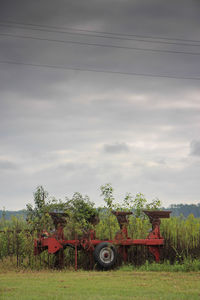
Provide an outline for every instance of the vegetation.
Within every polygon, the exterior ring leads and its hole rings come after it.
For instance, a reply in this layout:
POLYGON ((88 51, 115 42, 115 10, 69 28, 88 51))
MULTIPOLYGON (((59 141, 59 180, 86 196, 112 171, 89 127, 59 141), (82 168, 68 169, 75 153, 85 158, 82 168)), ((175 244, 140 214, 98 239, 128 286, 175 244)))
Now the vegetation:
POLYGON ((192 215, 197 218, 200 217, 200 203, 196 204, 174 204, 169 207, 169 208, 172 212, 173 217, 174 216, 178 216, 183 215, 184 217, 188 217, 190 214, 194 214, 192 215))
MULTIPOLYGON (((200 203, 196 204, 174 204, 170 205, 167 209, 172 211, 171 216, 181 216, 181 215, 186 218, 192 213, 195 218, 199 218, 200 216, 200 203)), ((15 211, 10 211, 3 209, 4 210, 0 210, 0 218, 5 217, 6 220, 11 219, 12 216, 21 216, 25 218, 26 218, 27 211, 26 209, 15 211)), ((126 198, 129 198, 129 194, 128 195, 127 193, 126 198)), ((167 208, 162 208, 165 209, 167 208)))
MULTIPOLYGON (((66 222, 65 235, 66 239, 73 239, 76 235, 81 236, 90 228, 95 226, 96 236, 100 239, 112 239, 119 228, 116 217, 112 214, 112 210, 121 210, 132 211, 135 213, 129 217, 128 233, 131 238, 145 238, 151 226, 148 219, 142 212, 143 209, 158 209, 161 205, 160 201, 156 199, 149 203, 146 199, 143 194, 139 193, 134 197, 130 194, 125 195, 124 200, 120 203, 115 203, 113 188, 109 183, 101 187, 101 193, 105 203, 105 207, 96 208, 87 196, 83 196, 79 193, 75 193, 71 199, 66 198, 64 202, 50 197, 46 191, 41 186, 37 188, 34 194, 34 206, 27 204, 26 217, 27 221, 21 216, 12 216, 10 220, 6 220, 4 213, 0 220, 0 261, 7 266, 9 265, 35 269, 47 268, 54 266, 54 255, 49 255, 46 250, 39 256, 35 257, 33 254, 33 246, 34 238, 44 229, 50 231, 54 230, 54 225, 49 212, 64 212, 66 215, 66 222)), ((194 270, 193 265, 193 261, 200 259, 200 219, 190 215, 186 218, 183 215, 178 217, 172 217, 169 219, 163 219, 161 223, 161 233, 165 239, 165 244, 162 251, 161 261, 170 264, 178 265, 182 266, 184 261, 190 261, 187 266, 192 265, 191 270, 194 270)), ((137 266, 147 266, 145 261, 152 262, 153 260, 146 247, 140 246, 129 248, 128 257, 128 263, 137 266)), ((74 265, 74 250, 67 248, 65 251, 65 266, 69 268, 74 265)), ((79 267, 87 268, 89 264, 84 253, 79 252, 78 261, 79 267)))
POLYGON ((16 211, 13 211, 5 210, 5 208, 2 210, 0 210, 0 219, 3 218, 7 220, 10 220, 13 216, 16 217, 16 216, 19 217, 21 216, 25 218, 26 216, 26 211, 25 209, 16 211))
POLYGON ((120 270, 125 271, 136 271, 157 272, 200 272, 200 261, 199 259, 195 259, 193 260, 189 258, 188 260, 187 258, 181 263, 180 264, 177 260, 174 264, 170 264, 169 260, 161 263, 152 262, 154 263, 149 263, 149 261, 146 261, 143 265, 139 266, 129 265, 123 265, 120 269, 120 270))
POLYGON ((141 299, 145 300, 168 299, 199 299, 200 289, 199 281, 200 279, 200 273, 177 273, 129 271, 95 272, 84 272, 86 271, 72 272, 44 271, 42 272, 9 272, 0 274, 0 300, 8 300, 17 299, 24 300, 28 299, 32 300, 37 299, 57 299, 62 300, 66 299, 89 300, 97 299, 102 300, 118 300, 141 299))

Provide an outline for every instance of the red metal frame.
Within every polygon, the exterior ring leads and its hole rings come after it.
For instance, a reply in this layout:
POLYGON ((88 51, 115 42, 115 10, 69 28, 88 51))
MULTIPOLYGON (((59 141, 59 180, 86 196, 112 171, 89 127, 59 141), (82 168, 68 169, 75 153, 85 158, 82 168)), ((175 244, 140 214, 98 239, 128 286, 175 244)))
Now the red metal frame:
POLYGON ((56 232, 50 235, 48 232, 44 231, 34 242, 34 254, 37 255, 43 251, 47 249, 49 254, 55 254, 59 252, 59 250, 63 249, 68 246, 74 247, 75 251, 75 268, 77 271, 77 248, 82 249, 89 252, 91 257, 95 247, 95 246, 103 242, 107 242, 112 244, 118 246, 118 251, 121 255, 124 261, 127 262, 127 252, 128 246, 139 245, 143 245, 147 246, 150 251, 154 256, 157 263, 160 259, 160 251, 159 246, 162 246, 164 243, 164 239, 160 233, 160 218, 169 218, 171 211, 143 211, 149 218, 152 225, 152 230, 145 239, 132 239, 128 236, 127 225, 128 221, 127 216, 131 214, 130 212, 122 212, 114 211, 113 213, 117 218, 120 227, 120 231, 116 233, 115 238, 111 240, 104 241, 96 239, 96 235, 94 230, 90 230, 87 234, 80 239, 76 238, 73 240, 65 240, 63 230, 65 222, 63 216, 61 221, 57 215, 53 213, 51 215, 53 219, 56 228, 56 232))

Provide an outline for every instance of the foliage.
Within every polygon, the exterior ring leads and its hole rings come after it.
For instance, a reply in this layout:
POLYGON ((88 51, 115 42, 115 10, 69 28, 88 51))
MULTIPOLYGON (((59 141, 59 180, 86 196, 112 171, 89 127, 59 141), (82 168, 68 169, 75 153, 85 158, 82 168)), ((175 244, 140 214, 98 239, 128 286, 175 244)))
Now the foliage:
MULTIPOLYGON (((97 209, 87 196, 83 196, 79 193, 75 193, 71 199, 67 199, 63 202, 54 198, 50 198, 48 194, 42 187, 38 187, 34 195, 34 202, 35 206, 28 205, 28 223, 26 223, 23 217, 13 217, 8 221, 4 217, 0 219, 0 260, 11 264, 35 269, 44 268, 48 268, 54 264, 54 255, 49 255, 45 250, 40 256, 34 257, 33 252, 33 242, 39 231, 46 229, 51 231, 53 224, 49 214, 51 212, 67 212, 68 216, 66 219, 67 223, 65 230, 65 235, 66 239, 74 238, 76 233, 81 238, 85 232, 92 227, 90 221, 98 215, 101 222, 95 227, 97 239, 113 239, 119 227, 116 217, 112 214, 112 210, 120 209, 135 212, 129 217, 128 234, 132 239, 142 238, 146 237, 151 226, 148 219, 144 219, 142 212, 143 209, 157 209, 160 205, 160 201, 156 199, 149 203, 146 199, 143 194, 137 194, 134 198, 131 194, 127 194, 121 204, 115 204, 114 191, 110 184, 105 185, 100 188, 105 201, 105 206, 97 209)), ((186 218, 184 216, 176 217, 161 220, 161 234, 165 239, 165 244, 162 251, 161 262, 168 261, 172 264, 177 264, 181 265, 189 259, 193 262, 187 264, 187 269, 196 259, 200 259, 200 219, 191 215, 186 218)), ((139 246, 137 247, 130 247, 128 254, 128 262, 136 266, 140 265, 152 260, 146 247, 139 246)), ((65 249, 65 265, 69 267, 74 265, 74 249, 65 249)), ((78 261, 80 266, 86 266, 87 260, 83 253, 79 252, 78 261)))
MULTIPOLYGON (((196 203, 198 204, 176 204, 170 205, 167 209, 172 211, 171 216, 178 216, 182 215, 186 218, 191 214, 193 214, 195 218, 198 218, 200 215, 200 203, 196 203)), ((3 215, 5 216, 5 220, 11 219, 12 216, 17 216, 17 217, 21 216, 26 217, 26 211, 25 209, 16 211, 10 211, 3 209, 4 210, 0 210, 0 217, 1 219, 3 215)), ((127 193, 125 197, 127 200, 128 204, 126 204, 125 198, 123 204, 125 208, 131 204, 129 204, 130 198, 133 196, 129 193, 127 193)), ((157 199, 156 199, 151 202, 153 203, 158 200, 159 201, 161 201, 157 199)))
POLYGON ((106 183, 108 184, 103 185, 100 187, 101 191, 101 196, 105 197, 104 198, 104 200, 108 208, 111 209, 113 208, 113 204, 114 200, 113 191, 114 191, 110 183, 106 183))
POLYGON ((34 194, 34 202, 35 206, 34 207, 30 204, 27 204, 27 221, 30 226, 31 229, 34 230, 40 231, 45 229, 48 230, 52 228, 53 226, 52 220, 49 213, 52 212, 64 212, 67 210, 67 206, 65 202, 59 201, 54 198, 48 198, 48 192, 44 190, 43 186, 38 186, 35 193, 34 194))
POLYGON ((35 206, 34 207, 30 204, 27 205, 27 220, 33 230, 40 230, 44 229, 48 230, 53 227, 52 218, 51 220, 50 212, 64 213, 68 216, 67 220, 68 226, 72 231, 79 231, 81 228, 88 229, 91 219, 97 215, 97 211, 94 207, 94 203, 90 201, 88 196, 83 197, 80 193, 74 193, 72 199, 65 198, 67 199, 64 202, 58 201, 54 198, 48 198, 48 194, 42 186, 38 186, 34 195, 34 202, 35 206))
POLYGON ((66 204, 68 211, 70 211, 73 217, 74 221, 78 222, 79 224, 83 226, 88 225, 88 223, 90 223, 91 218, 96 216, 97 215, 97 211, 94 207, 94 203, 90 201, 88 196, 83 197, 80 193, 74 193, 72 199, 67 201, 66 204))
POLYGON ((173 216, 177 216, 184 215, 182 216, 187 217, 191 214, 193 214, 197 219, 200 215, 200 203, 196 204, 174 204, 170 205, 169 210, 171 210, 173 216))
POLYGON ((82 234, 92 227, 92 223, 95 222, 95 218, 98 218, 98 213, 96 208, 94 208, 94 203, 90 201, 89 197, 86 195, 85 197, 80 194, 81 193, 75 192, 71 200, 67 199, 66 204, 66 209, 68 213, 69 217, 67 221, 67 223, 68 231, 65 231, 68 235, 74 238, 75 234, 82 234))
POLYGON ((25 220, 26 216, 26 210, 24 209, 16 211, 10 211, 3 209, 4 210, 0 210, 0 219, 9 220, 13 217, 23 217, 25 220))
POLYGON ((148 203, 147 199, 145 197, 142 193, 137 193, 135 197, 135 198, 129 193, 126 194, 122 204, 116 203, 115 202, 114 194, 114 190, 110 183, 101 186, 101 196, 103 196, 105 202, 108 210, 110 211, 115 210, 130 211, 134 212, 134 216, 137 218, 145 218, 145 214, 144 216, 143 210, 156 210, 160 208, 161 206, 161 201, 157 198, 152 201, 152 202, 148 203))
POLYGON ((30 204, 28 204, 26 205, 27 209, 27 220, 29 224, 30 224, 32 228, 40 230, 41 229, 47 226, 48 221, 49 223, 48 207, 46 204, 46 200, 48 196, 48 194, 44 189, 42 186, 38 186, 34 195, 34 201, 35 207, 33 208, 34 207, 30 204))

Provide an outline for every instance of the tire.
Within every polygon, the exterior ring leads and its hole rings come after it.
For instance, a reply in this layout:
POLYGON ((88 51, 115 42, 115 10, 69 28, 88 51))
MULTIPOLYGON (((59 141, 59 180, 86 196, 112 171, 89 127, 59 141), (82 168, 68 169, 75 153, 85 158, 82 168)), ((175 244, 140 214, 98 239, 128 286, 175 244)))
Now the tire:
POLYGON ((115 265, 117 257, 117 252, 115 247, 111 244, 107 242, 102 242, 95 247, 94 254, 94 259, 97 264, 102 268, 105 269, 109 269, 113 267, 115 265))

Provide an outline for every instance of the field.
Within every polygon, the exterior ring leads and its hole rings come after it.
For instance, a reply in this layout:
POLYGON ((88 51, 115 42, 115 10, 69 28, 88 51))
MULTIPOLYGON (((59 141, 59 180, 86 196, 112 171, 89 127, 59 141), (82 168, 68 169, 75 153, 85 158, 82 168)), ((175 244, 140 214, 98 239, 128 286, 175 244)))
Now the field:
MULTIPOLYGON (((58 299, 77 300, 97 300, 160 299, 200 299, 200 218, 194 218, 193 214, 185 218, 181 216, 162 220, 160 231, 166 242, 161 249, 161 263, 155 263, 146 246, 129 247, 127 255, 127 265, 123 264, 119 255, 115 267, 119 269, 105 272, 98 271, 97 264, 90 264, 90 260, 86 251, 78 251, 78 272, 74 272, 74 249, 68 247, 64 250, 63 271, 54 270, 57 265, 56 256, 48 253, 47 249, 39 255, 34 255, 34 239, 39 236, 44 228, 49 228, 49 233, 55 227, 46 206, 41 210, 40 205, 34 210, 29 209, 33 214, 28 223, 23 219, 14 218, 10 220, 0 219, 0 300, 15 300, 19 299, 23 300, 42 299, 54 300, 58 299), (94 271, 86 271, 90 267, 94 271)), ((78 236, 83 237, 83 233, 95 228, 88 220, 89 216, 94 216, 94 207, 79 194, 76 194, 72 202, 74 206, 68 208, 70 218, 67 219, 67 225, 64 229, 65 239, 73 239, 78 236)), ((115 234, 119 231, 119 225, 116 218, 112 213, 111 207, 107 209, 100 209, 98 214, 100 221, 95 227, 96 235, 101 240, 115 239, 115 234)), ((138 213, 129 217, 129 224, 127 224, 128 235, 131 239, 146 238, 152 225, 148 219, 138 213)), ((45 193, 40 195, 39 189, 35 198, 35 203, 44 198, 45 193)), ((145 199, 140 195, 135 199, 136 203, 143 203, 145 199)), ((48 209, 51 213, 51 205, 48 209)))
POLYGON ((104 300, 153 299, 200 299, 200 272, 191 272, 187 273, 179 272, 152 272, 130 271, 119 271, 100 272, 72 271, 46 271, 34 272, 26 271, 14 272, 12 271, 0 273, 0 299, 30 300, 35 299, 47 299, 60 300, 64 299, 89 300, 104 300))

